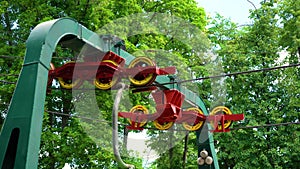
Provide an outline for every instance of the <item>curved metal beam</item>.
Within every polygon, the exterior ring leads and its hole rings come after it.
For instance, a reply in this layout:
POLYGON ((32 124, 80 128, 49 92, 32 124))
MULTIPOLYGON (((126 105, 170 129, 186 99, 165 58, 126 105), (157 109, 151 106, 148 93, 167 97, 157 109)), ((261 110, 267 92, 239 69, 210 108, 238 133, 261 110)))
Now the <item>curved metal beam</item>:
POLYGON ((69 35, 76 37, 80 41, 100 50, 104 51, 104 44, 97 34, 87 29, 74 20, 69 18, 63 18, 42 23, 35 27, 32 31, 27 41, 27 48, 23 66, 9 108, 7 116, 4 123, 0 137, 0 169, 35 169, 38 165, 38 158, 39 150, 45 99, 48 76, 48 71, 52 57, 52 53, 54 52, 57 45, 61 39, 69 35))

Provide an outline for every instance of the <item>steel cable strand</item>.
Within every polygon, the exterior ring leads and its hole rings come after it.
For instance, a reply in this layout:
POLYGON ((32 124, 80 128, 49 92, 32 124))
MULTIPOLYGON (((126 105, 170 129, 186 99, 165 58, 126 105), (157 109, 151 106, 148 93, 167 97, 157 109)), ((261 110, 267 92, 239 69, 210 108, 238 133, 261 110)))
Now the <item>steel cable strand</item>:
POLYGON ((126 164, 122 159, 120 155, 118 144, 118 109, 122 94, 122 93, 125 88, 125 84, 123 83, 118 83, 114 88, 118 89, 117 90, 116 96, 115 98, 113 107, 112 112, 112 123, 113 131, 112 129, 113 147, 114 155, 116 160, 118 164, 122 168, 127 168, 132 169, 136 168, 134 166, 130 164, 126 164))

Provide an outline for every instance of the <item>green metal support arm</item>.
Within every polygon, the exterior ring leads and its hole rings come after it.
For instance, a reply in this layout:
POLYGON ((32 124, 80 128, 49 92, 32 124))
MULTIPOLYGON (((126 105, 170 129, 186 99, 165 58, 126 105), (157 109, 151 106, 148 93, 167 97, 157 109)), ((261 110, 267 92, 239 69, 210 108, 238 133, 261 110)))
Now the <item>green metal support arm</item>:
MULTIPOLYGON (((70 43, 63 44, 69 48, 77 49, 87 44, 92 49, 102 52, 106 52, 110 50, 114 51, 122 57, 126 59, 126 65, 135 57, 125 51, 115 48, 109 49, 103 40, 95 33, 87 29, 71 18, 62 18, 42 23, 35 27, 28 38, 26 46, 27 46, 24 62, 9 108, 8 113, 1 131, 0 140, 0 165, 1 169, 35 169, 38 165, 38 158, 40 143, 43 116, 48 76, 48 70, 52 59, 52 55, 58 43, 69 39, 70 43)), ((205 149, 213 155, 214 163, 210 168, 219 168, 211 134, 208 132, 203 132, 201 137, 209 138, 204 142, 199 145, 199 150, 205 149)), ((186 95, 186 98, 201 108, 204 113, 208 114, 207 110, 202 100, 194 93, 182 87, 176 88, 186 95)), ((163 79, 157 78, 156 83, 165 83, 170 82, 169 78, 165 77, 163 79)), ((208 166, 204 166, 201 168, 208 168, 208 166)), ((209 126, 205 124, 204 128, 209 126)))
POLYGON ((0 165, 1 169, 32 169, 37 168, 38 162, 38 157, 41 133, 47 82, 48 78, 48 71, 52 55, 59 41, 65 37, 70 36, 76 37, 78 41, 81 41, 103 51, 104 42, 100 39, 98 35, 87 29, 73 20, 68 18, 63 18, 42 23, 37 26, 31 33, 27 41, 27 48, 23 66, 9 108, 8 113, 3 126, 0 137, 0 165))

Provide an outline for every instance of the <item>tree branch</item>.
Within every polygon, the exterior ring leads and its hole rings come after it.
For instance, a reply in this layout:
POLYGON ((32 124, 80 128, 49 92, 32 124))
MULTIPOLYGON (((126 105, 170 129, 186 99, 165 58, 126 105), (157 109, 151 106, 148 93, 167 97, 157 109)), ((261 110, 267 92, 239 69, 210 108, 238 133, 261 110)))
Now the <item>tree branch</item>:
POLYGON ((248 2, 253 6, 256 11, 257 9, 255 5, 252 1, 248 0, 246 1, 248 2))
POLYGON ((23 57, 19 56, 12 56, 4 55, 0 55, 0 58, 4 58, 13 59, 19 58, 23 59, 23 57))
POLYGON ((12 82, 3 80, 0 80, 0 83, 9 84, 16 84, 16 82, 12 82))

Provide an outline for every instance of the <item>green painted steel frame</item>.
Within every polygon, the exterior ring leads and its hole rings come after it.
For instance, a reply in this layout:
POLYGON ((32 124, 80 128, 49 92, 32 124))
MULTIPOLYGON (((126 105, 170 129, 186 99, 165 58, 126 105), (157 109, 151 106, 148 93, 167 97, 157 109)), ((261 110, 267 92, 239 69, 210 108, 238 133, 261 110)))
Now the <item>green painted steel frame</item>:
MULTIPOLYGON (((42 23, 36 26, 31 33, 26 43, 27 47, 24 62, 9 108, 8 113, 1 131, 0 140, 0 163, 1 169, 35 169, 38 165, 38 158, 44 109, 49 66, 52 58, 52 55, 58 43, 63 39, 71 36, 77 40, 71 42, 68 47, 72 48, 76 48, 80 45, 86 44, 97 50, 104 52, 111 50, 115 52, 125 59, 127 65, 135 57, 124 51, 118 48, 113 48, 109 49, 103 40, 95 33, 89 30, 71 18, 62 18, 42 23)), ((201 166, 198 168, 210 168, 219 169, 212 136, 210 132, 202 132, 200 137, 209 138, 204 142, 199 145, 199 150, 206 149, 212 155, 214 162, 212 166, 201 166)), ((186 97, 189 101, 195 104, 207 114, 209 114, 202 100, 194 93, 184 87, 176 86, 186 97)), ((158 77, 156 80, 157 83, 166 83, 172 81, 167 77, 158 77)), ((166 88, 174 88, 174 85, 165 85, 166 88)), ((209 127, 206 123, 204 129, 209 127)), ((199 137, 199 130, 197 135, 199 137)))

